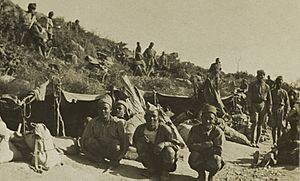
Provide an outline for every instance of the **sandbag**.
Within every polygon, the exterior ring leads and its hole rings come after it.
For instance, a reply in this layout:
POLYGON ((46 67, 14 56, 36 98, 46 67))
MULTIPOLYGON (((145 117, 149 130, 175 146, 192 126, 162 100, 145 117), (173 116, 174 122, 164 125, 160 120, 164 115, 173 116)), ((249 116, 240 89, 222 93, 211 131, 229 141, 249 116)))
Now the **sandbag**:
POLYGON ((167 116, 163 111, 161 107, 159 107, 159 122, 162 123, 163 123, 170 127, 172 131, 174 138, 179 141, 180 145, 178 145, 182 148, 186 147, 184 139, 182 137, 179 132, 177 128, 173 123, 170 118, 170 117, 167 116))
POLYGON ((177 126, 177 130, 178 130, 181 136, 185 142, 186 143, 188 139, 188 136, 190 131, 193 126, 193 125, 198 124, 200 123, 193 120, 188 119, 188 120, 185 121, 177 126))
POLYGON ((79 149, 80 149, 77 143, 77 140, 71 137, 53 137, 53 141, 56 147, 61 150, 66 154, 71 155, 79 153, 79 149))
POLYGON ((250 146, 251 145, 249 140, 248 139, 244 134, 240 133, 234 129, 226 125, 225 124, 224 131, 224 132, 226 139, 227 140, 238 143, 250 146))
POLYGON ((133 135, 137 127, 142 124, 145 123, 144 114, 142 113, 138 113, 140 114, 136 114, 131 118, 127 121, 126 122, 125 128, 125 132, 128 136, 129 138, 129 142, 131 146, 132 144, 133 135))
MULTIPOLYGON (((230 127, 225 124, 222 124, 222 126, 226 139, 226 140, 250 146, 250 142, 246 136, 242 134, 230 127)), ((193 125, 199 124, 200 123, 195 120, 187 120, 177 126, 177 128, 180 134, 184 140, 186 142, 188 138, 189 131, 190 131, 193 125)))
POLYGON ((187 111, 183 112, 176 116, 175 119, 174 118, 172 122, 176 125, 178 125, 189 119, 191 116, 193 114, 187 111))

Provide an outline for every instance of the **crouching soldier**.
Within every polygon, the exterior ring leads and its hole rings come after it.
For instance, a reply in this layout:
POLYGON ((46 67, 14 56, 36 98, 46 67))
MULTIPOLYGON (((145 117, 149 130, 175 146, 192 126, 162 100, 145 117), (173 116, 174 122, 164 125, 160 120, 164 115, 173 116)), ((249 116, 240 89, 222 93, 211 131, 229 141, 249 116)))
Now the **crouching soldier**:
POLYGON ((296 102, 295 106, 291 111, 288 116, 288 119, 290 123, 291 129, 286 132, 284 132, 282 136, 279 138, 277 147, 274 148, 264 156, 262 162, 258 163, 259 159, 259 155, 260 155, 258 151, 254 154, 254 166, 264 166, 262 167, 271 166, 276 166, 274 165, 279 164, 292 165, 299 166, 300 156, 300 102, 296 102))
POLYGON ((177 152, 180 147, 177 146, 179 142, 174 138, 171 129, 167 126, 163 124, 159 124, 159 118, 158 109, 151 105, 147 108, 145 116, 146 123, 142 124, 138 126, 134 134, 133 139, 133 143, 137 150, 138 155, 141 162, 147 169, 146 176, 150 177, 155 174, 160 174, 160 180, 169 180, 169 172, 176 171, 177 152))
POLYGON ((201 118, 202 123, 197 125, 193 126, 189 134, 188 138, 187 145, 191 153, 188 162, 191 168, 197 171, 199 175, 197 179, 205 181, 206 177, 205 171, 209 172, 208 180, 213 180, 214 175, 223 168, 224 164, 225 164, 222 158, 223 143, 225 142, 225 137, 223 131, 219 128, 214 125, 216 118, 217 109, 213 106, 209 105, 204 105, 203 112, 201 118))
POLYGON ((102 163, 104 163, 107 161, 104 159, 108 159, 111 167, 117 167, 120 161, 126 153, 128 147, 126 146, 128 145, 124 130, 123 121, 115 117, 111 116, 112 99, 109 95, 105 95, 103 98, 98 101, 98 117, 95 118, 89 121, 83 133, 81 140, 81 146, 84 153, 90 160, 102 163))
POLYGON ((278 143, 278 163, 281 164, 289 164, 299 166, 300 160, 300 97, 296 96, 299 98, 295 102, 294 108, 291 110, 288 116, 288 119, 290 123, 291 129, 285 133, 279 138, 278 143))

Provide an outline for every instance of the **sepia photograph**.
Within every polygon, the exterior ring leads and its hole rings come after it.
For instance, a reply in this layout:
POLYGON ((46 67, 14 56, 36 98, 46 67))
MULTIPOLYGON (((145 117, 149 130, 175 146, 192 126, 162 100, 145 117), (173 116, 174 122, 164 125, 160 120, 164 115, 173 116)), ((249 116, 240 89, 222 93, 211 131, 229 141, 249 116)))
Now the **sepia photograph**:
POLYGON ((0 0, 0 181, 208 181, 296 181, 300 179, 300 1, 292 0, 108 0, 0 0))

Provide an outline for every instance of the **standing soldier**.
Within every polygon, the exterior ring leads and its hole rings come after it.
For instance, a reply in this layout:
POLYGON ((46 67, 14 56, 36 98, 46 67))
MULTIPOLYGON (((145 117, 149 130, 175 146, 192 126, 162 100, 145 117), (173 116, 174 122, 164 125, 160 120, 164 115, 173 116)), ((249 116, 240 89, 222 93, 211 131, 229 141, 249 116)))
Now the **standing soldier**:
POLYGON ((135 50, 135 60, 137 61, 142 59, 142 55, 141 51, 143 51, 141 49, 140 42, 137 42, 137 46, 135 50))
POLYGON ((274 81, 270 78, 270 74, 269 76, 268 74, 266 82, 269 86, 271 90, 274 86, 274 81))
POLYGON ((168 70, 169 69, 169 65, 167 56, 163 50, 161 57, 160 55, 159 60, 159 64, 162 70, 168 70))
POLYGON ((81 29, 80 24, 80 22, 77 18, 74 23, 73 22, 71 29, 72 27, 72 29, 77 35, 79 33, 81 29))
POLYGON ((43 36, 44 35, 42 26, 38 23, 36 15, 36 8, 37 4, 35 3, 29 3, 28 6, 28 11, 26 11, 23 15, 21 20, 22 26, 23 34, 21 38, 21 43, 33 43, 35 47, 41 56, 46 56, 46 51, 45 53, 46 46, 45 41, 46 43, 47 37, 43 36), (28 34, 29 32, 29 38, 28 36, 27 32, 28 34), (26 35, 27 33, 27 37, 26 35), (25 41, 24 39, 25 37, 25 41))
POLYGON ((220 72, 222 71, 222 68, 221 63, 219 58, 216 58, 215 63, 212 63, 209 69, 209 71, 213 71, 211 70, 216 69, 220 72))
POLYGON ((209 74, 207 78, 204 83, 204 87, 203 91, 204 97, 204 102, 207 104, 215 106, 218 110, 218 116, 220 116, 222 117, 226 115, 225 107, 221 99, 220 90, 220 85, 219 87, 220 81, 220 75, 221 67, 219 66, 220 65, 215 63, 213 64, 212 64, 209 70, 209 74))
POLYGON ((197 74, 193 76, 192 77, 192 81, 194 90, 194 94, 197 101, 203 101, 203 80, 204 82, 203 77, 203 75, 199 72, 197 72, 197 74))
POLYGON ((137 42, 137 46, 135 50, 135 61, 133 63, 133 75, 139 75, 137 76, 145 75, 147 74, 145 68, 146 70, 146 66, 145 63, 143 59, 142 51, 141 49, 140 42, 137 42))
POLYGON ((204 105, 203 112, 201 118, 202 123, 192 127, 188 137, 187 145, 191 153, 189 157, 188 164, 189 162, 190 167, 198 172, 198 180, 204 181, 206 178, 205 170, 209 172, 208 180, 211 181, 216 173, 222 169, 225 164, 222 158, 223 145, 225 141, 225 136, 222 130, 214 125, 216 121, 217 117, 216 116, 217 110, 214 106, 208 105, 204 105))
POLYGON ((273 105, 272 110, 271 124, 272 130, 273 146, 276 147, 277 145, 277 140, 280 138, 283 124, 283 121, 286 117, 289 110, 289 99, 287 91, 282 88, 283 77, 282 76, 278 76, 275 81, 275 88, 271 90, 272 98, 273 105))
POLYGON ((272 101, 270 87, 263 81, 265 74, 264 70, 258 70, 257 73, 257 77, 256 75, 257 80, 253 82, 249 85, 248 94, 247 96, 250 115, 251 123, 252 123, 251 128, 251 143, 253 147, 257 147, 258 149, 258 142, 259 142, 262 130, 262 126, 264 119, 268 112, 269 116, 271 114, 272 106, 272 101))
POLYGON ((144 51, 143 56, 145 59, 147 67, 146 71, 148 76, 152 74, 155 70, 154 69, 157 64, 156 59, 156 52, 153 48, 154 44, 155 43, 151 42, 148 48, 144 51))
POLYGON ((51 10, 48 14, 47 22, 46 26, 46 30, 48 34, 48 41, 53 39, 53 19, 52 21, 54 14, 53 10, 52 12, 51 10))

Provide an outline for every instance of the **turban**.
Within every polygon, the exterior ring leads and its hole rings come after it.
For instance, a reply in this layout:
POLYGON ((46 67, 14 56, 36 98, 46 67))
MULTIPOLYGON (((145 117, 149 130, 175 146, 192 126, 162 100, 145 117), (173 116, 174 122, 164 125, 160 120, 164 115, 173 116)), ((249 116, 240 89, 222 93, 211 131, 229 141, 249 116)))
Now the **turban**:
POLYGON ((154 105, 148 102, 147 104, 146 113, 151 113, 155 111, 156 111, 160 110, 154 105))
POLYGON ((116 105, 120 104, 123 105, 127 110, 128 108, 128 104, 123 100, 119 100, 114 104, 116 105))
POLYGON ((101 105, 105 103, 110 104, 108 105, 112 106, 112 103, 113 101, 111 96, 107 94, 103 95, 100 99, 99 98, 98 105, 101 105))
POLYGON ((208 104, 206 104, 205 106, 204 104, 203 111, 202 110, 203 114, 206 113, 211 113, 215 115, 217 115, 217 111, 216 107, 208 104))

